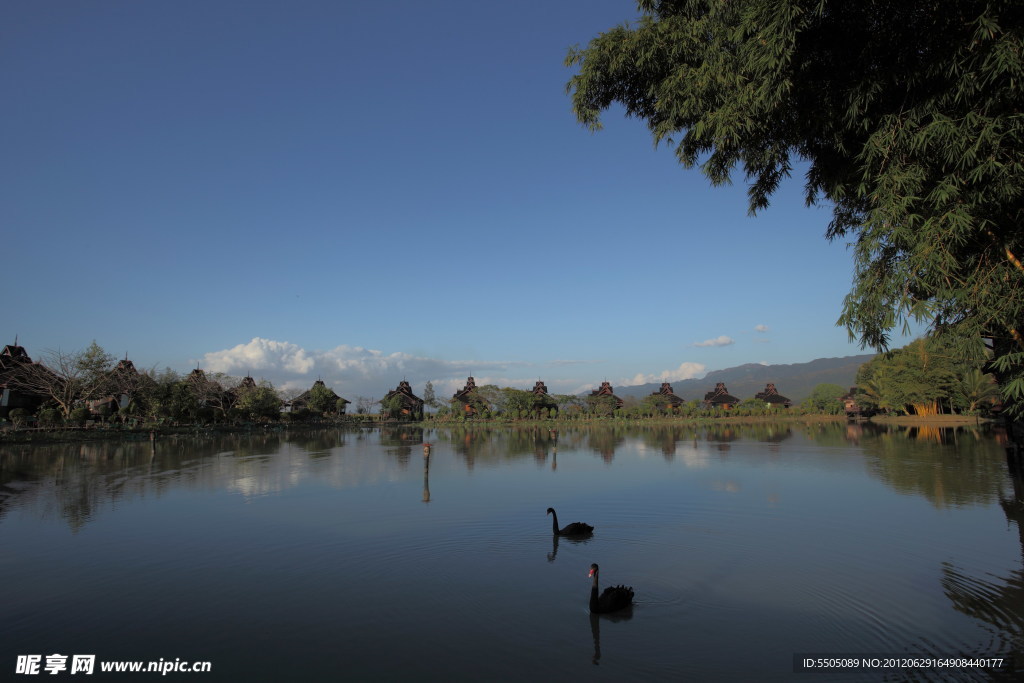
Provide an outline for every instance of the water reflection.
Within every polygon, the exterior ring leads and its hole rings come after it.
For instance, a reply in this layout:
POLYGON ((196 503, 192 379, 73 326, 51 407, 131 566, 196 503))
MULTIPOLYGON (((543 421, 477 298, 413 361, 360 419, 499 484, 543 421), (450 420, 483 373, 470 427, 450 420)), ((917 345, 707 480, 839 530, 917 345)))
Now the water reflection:
MULTIPOLYGON (((0 630, 0 651, 31 652, 53 632, 76 647, 123 642, 123 622, 135 624, 133 640, 118 657, 179 637, 165 652, 212 659, 202 648, 220 651, 224 680, 252 680, 308 662, 310 680, 328 679, 343 669, 361 680, 428 680, 422 661, 441 661, 435 676, 500 678, 512 668, 525 678, 577 679, 592 671, 621 680, 747 680, 741 664, 729 661, 739 643, 760 663, 800 648, 851 652, 930 647, 937 653, 1024 654, 1024 486, 1007 476, 1000 445, 985 429, 911 430, 861 423, 613 426, 605 428, 400 428, 238 435, 0 449, 0 549, 0 577, 14 601, 0 630), (590 636, 582 620, 586 602, 579 567, 595 560, 620 568, 644 587, 634 620, 628 612, 588 616, 590 636), (552 502, 598 527, 593 539, 548 538, 541 511, 552 502), (273 629, 280 622, 291 625, 286 639, 273 629), (250 660, 255 678, 239 674, 250 660), (513 586, 515 600, 494 586, 513 586), (64 619, 73 610, 90 619, 64 619)), ((789 664, 759 679, 789 680, 789 664)))
MULTIPOLYGON (((848 458, 850 444, 859 447, 867 472, 900 493, 923 496, 939 509, 995 502, 1006 476, 999 444, 985 428, 901 428, 863 423, 827 423, 807 425, 760 423, 747 425, 657 426, 618 425, 606 427, 549 429, 541 427, 498 429, 472 426, 431 430, 416 426, 352 431, 337 430, 303 433, 228 434, 215 437, 180 436, 153 441, 7 446, 0 455, 0 519, 17 505, 64 518, 73 529, 80 529, 104 506, 124 500, 161 495, 174 487, 225 488, 249 497, 279 493, 312 476, 342 487, 390 477, 391 469, 405 470, 426 441, 455 455, 455 461, 468 470, 528 459, 557 473, 559 453, 591 454, 610 465, 623 447, 661 454, 665 461, 689 468, 707 467, 718 458, 729 457, 736 443, 767 443, 765 452, 745 452, 744 457, 778 456, 797 435, 821 448, 835 447, 835 458, 848 458), (383 447, 387 460, 337 458, 349 449, 359 450, 383 447)), ((430 502, 430 455, 424 451, 422 501, 430 502)))
POLYGON ((591 663, 596 666, 600 664, 601 654, 601 633, 600 629, 602 620, 614 623, 628 621, 633 618, 633 607, 631 606, 618 612, 609 614, 598 614, 590 613, 589 618, 593 648, 593 653, 591 659, 591 663))
POLYGON ((564 537, 553 534, 552 537, 552 550, 547 553, 547 560, 549 563, 553 563, 557 556, 560 542, 566 542, 574 546, 580 546, 585 545, 591 541, 591 537, 574 537, 568 536, 564 537))
POLYGON ((1022 566, 1022 570, 1014 570, 1004 577, 987 576, 980 578, 969 571, 947 562, 942 565, 942 586, 946 595, 958 611, 984 624, 990 635, 990 642, 982 644, 981 651, 1012 656, 1019 672, 1024 666, 1024 477, 1018 462, 1008 452, 1007 465, 1013 490, 999 501, 1008 524, 1016 526, 1022 566))
POLYGON ((429 484, 429 467, 431 451, 431 445, 426 443, 423 447, 423 460, 424 464, 423 475, 423 489, 422 502, 429 503, 431 499, 429 484))

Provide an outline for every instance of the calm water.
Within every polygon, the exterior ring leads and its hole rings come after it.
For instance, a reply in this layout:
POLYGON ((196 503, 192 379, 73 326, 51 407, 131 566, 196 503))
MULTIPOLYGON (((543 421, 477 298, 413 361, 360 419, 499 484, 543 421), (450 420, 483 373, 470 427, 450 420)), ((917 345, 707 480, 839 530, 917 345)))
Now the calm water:
MULTIPOLYGON (((17 654, 96 654, 97 660, 210 661, 211 674, 168 674, 177 680, 804 680, 989 680, 983 673, 921 671, 793 673, 798 653, 1016 656, 1024 667, 1023 519, 1002 449, 992 435, 978 430, 906 430, 835 424, 819 427, 643 428, 575 430, 374 430, 198 439, 0 449, 0 679, 34 680, 14 675, 17 654), (600 563, 602 584, 627 583, 636 589, 635 607, 619 618, 589 616, 589 563, 600 563), (561 525, 582 520, 597 527, 589 541, 553 541, 547 507, 556 507, 561 525)), ((152 674, 110 675, 110 680, 157 680, 152 674)))

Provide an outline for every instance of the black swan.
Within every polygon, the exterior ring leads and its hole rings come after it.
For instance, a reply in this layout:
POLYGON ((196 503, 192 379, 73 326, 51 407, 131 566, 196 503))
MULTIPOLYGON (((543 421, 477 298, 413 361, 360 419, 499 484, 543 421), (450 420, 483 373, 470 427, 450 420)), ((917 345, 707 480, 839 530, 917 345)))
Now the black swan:
POLYGON ((593 526, 580 522, 574 522, 565 526, 560 530, 558 526, 557 514, 553 508, 549 507, 546 514, 551 514, 553 518, 553 534, 563 536, 583 536, 591 534, 595 530, 593 526))
POLYGON ((634 593, 633 588, 621 585, 607 587, 602 594, 598 596, 598 576, 599 568, 597 564, 591 564, 589 575, 592 579, 592 586, 589 606, 591 613, 606 613, 618 611, 631 606, 634 593))

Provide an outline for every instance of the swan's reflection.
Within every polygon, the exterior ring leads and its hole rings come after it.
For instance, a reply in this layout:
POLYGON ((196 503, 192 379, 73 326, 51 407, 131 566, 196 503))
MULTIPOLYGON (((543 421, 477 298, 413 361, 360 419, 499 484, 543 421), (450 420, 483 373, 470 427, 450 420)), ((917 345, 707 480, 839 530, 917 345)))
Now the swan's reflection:
POLYGON ((589 613, 589 617, 594 649, 592 659, 592 664, 598 665, 601 658, 600 631, 600 621, 604 619, 612 622, 627 621, 631 619, 633 615, 633 608, 631 604, 629 607, 614 613, 604 614, 589 613))
POLYGON ((552 535, 553 543, 552 551, 546 554, 548 562, 554 562, 558 551, 560 539, 564 540, 576 545, 589 543, 592 537, 561 537, 557 535, 552 535))

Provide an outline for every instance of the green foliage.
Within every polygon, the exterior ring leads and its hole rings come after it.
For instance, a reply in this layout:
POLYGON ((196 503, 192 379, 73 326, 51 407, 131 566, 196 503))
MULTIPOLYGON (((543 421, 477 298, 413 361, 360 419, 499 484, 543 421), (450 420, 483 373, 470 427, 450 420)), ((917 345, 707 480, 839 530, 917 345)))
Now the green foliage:
POLYGON ((71 410, 69 416, 70 421, 80 425, 85 423, 90 417, 89 409, 83 406, 79 406, 71 410))
POLYGON ((271 386, 258 386, 242 393, 235 405, 235 409, 252 420, 275 420, 280 416, 281 400, 271 386))
POLYGON ((537 396, 529 391, 520 390, 506 387, 501 390, 503 395, 502 403, 504 412, 514 419, 518 419, 521 415, 529 415, 537 403, 537 396))
POLYGON ((337 405, 337 400, 333 391, 324 384, 319 383, 315 383, 310 390, 308 400, 308 407, 312 412, 322 414, 336 410, 337 405))
POLYGON ((817 385, 809 396, 801 403, 801 407, 805 412, 812 413, 837 414, 843 412, 844 408, 841 398, 848 390, 836 384, 830 383, 823 383, 817 385))
POLYGON ((999 391, 994 378, 991 374, 986 374, 977 368, 971 368, 962 375, 955 386, 953 395, 957 402, 958 407, 969 413, 977 413, 995 404, 999 396, 999 391))
POLYGON ((402 397, 398 395, 393 396, 380 401, 382 415, 389 418, 399 418, 402 414, 403 401, 402 397))
POLYGON ((59 425, 62 421, 62 417, 60 411, 54 408, 45 408, 40 410, 38 416, 39 424, 47 426, 54 426, 59 425))
POLYGON ((435 390, 433 386, 432 382, 428 381, 425 386, 424 390, 423 399, 425 405, 435 409, 441 408, 441 402, 437 399, 435 390))
POLYGON ((738 167, 746 178, 751 213, 763 208, 796 162, 807 162, 804 193, 809 204, 825 202, 834 208, 827 237, 851 242, 856 272, 839 320, 863 345, 886 350, 892 332, 916 320, 951 338, 956 356, 978 362, 984 357, 982 340, 991 338, 1004 399, 1024 409, 1024 222, 1024 115, 1024 5, 1017 0, 851 2, 836 0, 638 0, 643 15, 635 24, 615 27, 569 53, 566 65, 579 67, 568 83, 577 119, 592 129, 600 129, 600 114, 618 101, 629 115, 646 121, 656 143, 671 144, 684 167, 699 167, 714 185, 728 183, 738 167))
POLYGON ((29 415, 28 411, 22 408, 14 408, 8 412, 8 417, 13 424, 17 427, 19 427, 28 421, 29 415))
POLYGON ((76 354, 74 362, 79 372, 79 376, 82 387, 79 398, 85 400, 97 398, 103 395, 113 393, 113 388, 109 380, 109 375, 114 365, 115 357, 108 353, 93 340, 85 350, 76 354))
POLYGON ((884 412, 910 413, 928 415, 944 410, 951 398, 959 393, 965 376, 976 370, 977 366, 959 360, 950 344, 942 337, 925 337, 902 348, 883 354, 861 367, 857 377, 857 383, 861 390, 857 400, 863 407, 884 412))

